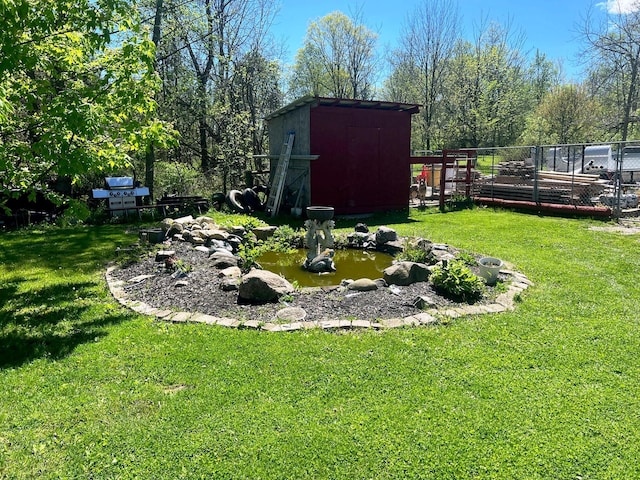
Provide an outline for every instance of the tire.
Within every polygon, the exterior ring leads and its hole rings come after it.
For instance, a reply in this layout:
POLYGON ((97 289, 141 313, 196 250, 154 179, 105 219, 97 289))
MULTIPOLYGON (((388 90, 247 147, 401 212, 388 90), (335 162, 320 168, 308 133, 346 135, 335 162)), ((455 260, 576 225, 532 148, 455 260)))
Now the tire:
POLYGON ((257 193, 253 190, 247 187, 242 193, 242 203, 245 208, 250 211, 254 211, 260 208, 260 201, 257 193))
POLYGON ((231 210, 237 213, 248 213, 248 209, 246 209, 243 203, 242 198, 242 192, 238 190, 230 190, 226 197, 226 201, 227 205, 231 208, 231 210))
POLYGON ((225 197, 224 193, 218 192, 219 193, 214 193, 212 196, 212 202, 211 200, 212 205, 216 210, 220 211, 222 207, 226 200, 226 195, 225 197))
POLYGON ((268 188, 263 185, 258 185, 253 187, 253 190, 256 194, 258 201, 257 206, 255 209, 259 211, 265 211, 268 197, 268 188))

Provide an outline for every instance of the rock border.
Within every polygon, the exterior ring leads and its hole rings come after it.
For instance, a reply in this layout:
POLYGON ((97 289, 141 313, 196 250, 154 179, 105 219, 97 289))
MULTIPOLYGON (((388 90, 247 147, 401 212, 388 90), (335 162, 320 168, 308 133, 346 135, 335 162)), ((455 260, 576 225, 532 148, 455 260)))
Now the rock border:
POLYGON ((428 309, 407 317, 384 319, 376 321, 362 320, 338 320, 283 323, 265 322, 254 320, 243 321, 226 317, 218 317, 197 312, 176 311, 154 307, 143 302, 129 299, 123 287, 124 281, 112 279, 111 273, 119 267, 112 265, 107 268, 105 275, 106 282, 113 297, 122 305, 140 314, 153 316, 159 320, 177 323, 202 323, 212 325, 218 325, 230 328, 243 328, 273 332, 286 332, 313 329, 331 330, 340 329, 374 329, 379 330, 404 327, 434 325, 441 324, 443 320, 457 318, 470 315, 477 315, 489 313, 497 313, 515 310, 514 300, 516 296, 534 284, 523 274, 510 270, 504 269, 499 272, 512 277, 506 292, 499 294, 493 303, 480 305, 468 305, 454 308, 428 309))

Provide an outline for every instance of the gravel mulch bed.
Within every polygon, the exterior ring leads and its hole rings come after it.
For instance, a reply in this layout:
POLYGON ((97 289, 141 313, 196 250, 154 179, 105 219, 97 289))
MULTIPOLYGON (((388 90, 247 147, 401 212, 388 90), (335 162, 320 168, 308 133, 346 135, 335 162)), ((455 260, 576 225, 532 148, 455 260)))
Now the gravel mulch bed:
MULTIPOLYGON (((239 305, 237 291, 226 292, 221 289, 217 270, 211 266, 206 253, 195 250, 191 244, 184 242, 175 242, 162 248, 175 250, 177 257, 192 268, 187 277, 182 279, 173 278, 170 272, 165 271, 163 262, 156 263, 153 255, 115 270, 111 274, 112 278, 126 282, 139 275, 154 275, 138 283, 126 283, 124 289, 129 299, 142 302, 157 308, 202 313, 219 317, 229 317, 243 321, 250 320, 273 322, 278 311, 286 307, 300 307, 306 311, 306 321, 343 320, 377 320, 404 317, 421 312, 414 304, 419 296, 430 297, 434 308, 453 307, 462 305, 437 294, 427 281, 407 286, 388 288, 384 287, 374 291, 362 292, 352 292, 343 287, 327 287, 297 291, 284 301, 259 305, 239 305)), ((487 303, 495 295, 490 287, 486 299, 478 303, 487 303)))

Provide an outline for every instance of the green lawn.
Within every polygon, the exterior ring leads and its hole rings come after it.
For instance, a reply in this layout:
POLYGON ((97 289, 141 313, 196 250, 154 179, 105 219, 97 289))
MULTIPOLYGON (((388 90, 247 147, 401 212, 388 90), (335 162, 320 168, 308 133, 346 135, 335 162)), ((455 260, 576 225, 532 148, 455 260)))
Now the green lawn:
POLYGON ((459 319, 437 327, 343 333, 313 331, 279 334, 201 325, 172 325, 122 309, 107 293, 102 273, 117 244, 135 239, 120 226, 0 233, 0 478, 235 478, 629 479, 640 479, 640 345, 638 301, 640 294, 640 236, 590 231, 592 221, 543 217, 483 209, 449 213, 415 212, 409 219, 391 215, 376 222, 390 222, 402 235, 416 235, 508 260, 534 282, 514 312, 459 319))

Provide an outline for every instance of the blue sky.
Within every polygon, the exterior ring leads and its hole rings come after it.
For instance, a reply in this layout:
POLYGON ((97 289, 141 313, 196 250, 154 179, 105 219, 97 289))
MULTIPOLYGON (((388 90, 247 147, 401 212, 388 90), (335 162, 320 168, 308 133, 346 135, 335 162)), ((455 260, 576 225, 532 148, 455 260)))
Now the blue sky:
MULTIPOLYGON (((633 0, 458 0, 459 12, 462 18, 462 37, 471 40, 483 19, 490 21, 494 20, 503 25, 510 24, 512 32, 522 32, 525 38, 524 50, 534 54, 537 48, 550 59, 562 61, 566 80, 580 80, 582 71, 579 59, 582 46, 579 38, 578 30, 589 10, 603 17, 606 11, 618 8, 624 11, 632 6, 633 0)), ((284 61, 292 64, 295 53, 302 45, 309 22, 337 10, 349 15, 358 7, 362 8, 365 25, 379 34, 380 51, 388 51, 396 47, 403 22, 421 0, 280 0, 281 8, 272 30, 276 38, 285 43, 288 54, 284 61)))

